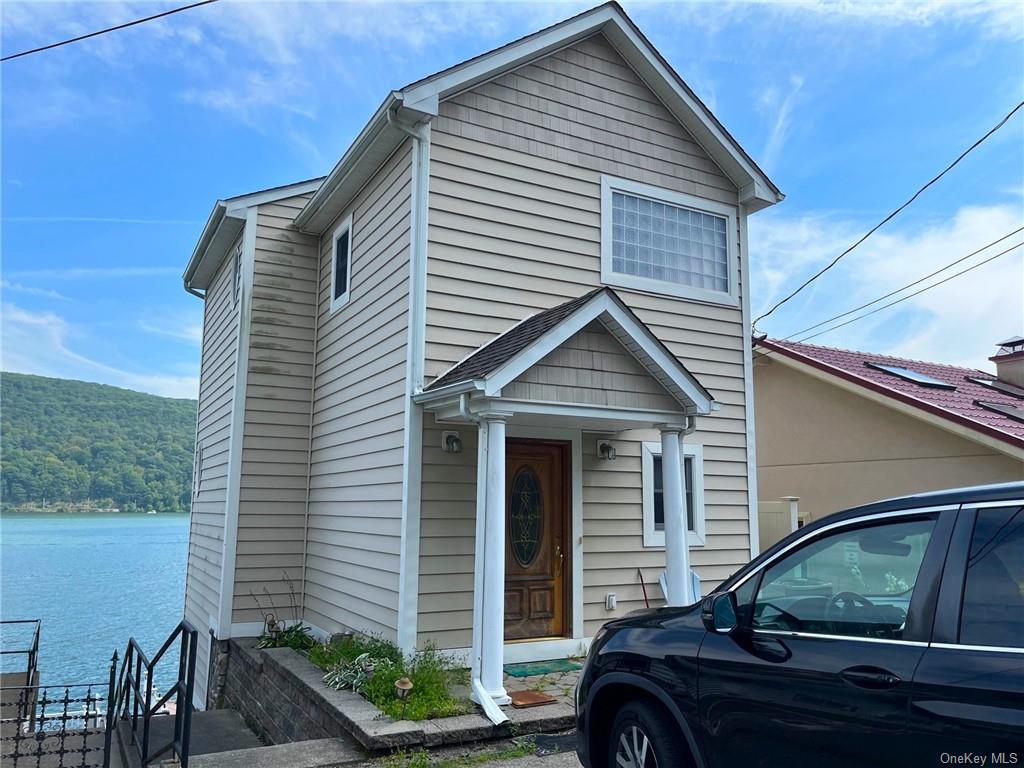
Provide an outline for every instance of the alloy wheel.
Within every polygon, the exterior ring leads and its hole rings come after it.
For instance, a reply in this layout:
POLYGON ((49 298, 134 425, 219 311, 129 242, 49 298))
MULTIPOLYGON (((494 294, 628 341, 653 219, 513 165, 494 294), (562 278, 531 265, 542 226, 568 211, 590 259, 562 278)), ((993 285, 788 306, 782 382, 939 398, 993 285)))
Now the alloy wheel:
POLYGON ((658 768, 658 762, 652 745, 648 737, 638 725, 629 725, 620 732, 615 758, 618 768, 658 768))

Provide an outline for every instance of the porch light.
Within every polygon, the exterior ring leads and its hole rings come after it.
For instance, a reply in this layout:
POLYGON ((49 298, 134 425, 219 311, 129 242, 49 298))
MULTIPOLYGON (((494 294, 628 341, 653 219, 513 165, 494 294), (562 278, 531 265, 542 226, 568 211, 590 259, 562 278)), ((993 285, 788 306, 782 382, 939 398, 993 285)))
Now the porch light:
POLYGON ((442 432, 442 448, 444 452, 452 454, 458 454, 462 452, 463 444, 459 432, 451 431, 442 432))
POLYGON ((617 453, 615 448, 609 440, 599 440, 597 444, 597 454, 600 459, 608 461, 615 461, 617 453))

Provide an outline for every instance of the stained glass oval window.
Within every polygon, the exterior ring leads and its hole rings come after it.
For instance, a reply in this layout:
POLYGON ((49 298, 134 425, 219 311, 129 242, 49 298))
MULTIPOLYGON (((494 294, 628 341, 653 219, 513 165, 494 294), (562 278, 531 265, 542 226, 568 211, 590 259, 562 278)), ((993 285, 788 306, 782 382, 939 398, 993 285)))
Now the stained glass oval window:
POLYGON ((509 516, 510 524, 510 543, 513 556, 522 568, 530 565, 536 558, 539 551, 543 524, 543 501, 538 477, 532 467, 523 466, 515 474, 511 487, 509 516))

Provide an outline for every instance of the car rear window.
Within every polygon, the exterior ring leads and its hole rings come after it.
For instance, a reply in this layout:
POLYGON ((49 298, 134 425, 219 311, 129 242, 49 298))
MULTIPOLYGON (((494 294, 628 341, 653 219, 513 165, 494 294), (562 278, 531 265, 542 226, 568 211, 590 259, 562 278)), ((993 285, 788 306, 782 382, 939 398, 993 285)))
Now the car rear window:
POLYGON ((1024 642, 1024 506, 979 509, 966 574, 960 626, 960 644, 1001 647, 1021 647, 1024 642))

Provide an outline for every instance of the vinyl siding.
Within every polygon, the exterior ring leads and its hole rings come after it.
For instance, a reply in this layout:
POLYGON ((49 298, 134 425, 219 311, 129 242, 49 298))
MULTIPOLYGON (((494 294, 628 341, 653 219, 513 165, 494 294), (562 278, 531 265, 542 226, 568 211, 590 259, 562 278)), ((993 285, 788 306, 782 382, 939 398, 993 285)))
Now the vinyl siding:
POLYGON ((191 509, 189 547, 185 596, 185 616, 198 630, 202 639, 198 644, 195 701, 205 702, 208 676, 209 644, 206 640, 211 618, 215 621, 218 614, 224 539, 224 529, 233 389, 235 377, 239 322, 238 306, 234 300, 234 255, 237 243, 216 274, 205 297, 197 428, 197 452, 201 451, 202 462, 198 469, 191 509))
POLYGON ((233 623, 262 621, 261 607, 283 619, 297 618, 303 559, 315 313, 319 238, 298 232, 291 223, 309 196, 298 196, 259 206, 257 212, 253 280, 249 332, 244 433, 242 444, 238 529, 233 608, 233 623))
MULTIPOLYGON (((432 130, 425 374, 428 381, 524 317, 576 297, 600 285, 600 180, 603 173, 736 206, 738 191, 602 37, 597 35, 442 103, 432 130)), ((622 299, 723 405, 721 411, 699 420, 699 431, 688 439, 705 445, 707 546, 693 551, 692 560, 708 589, 749 558, 742 316, 741 309, 615 288, 622 299)), ((593 440, 584 440, 584 585, 586 634, 591 635, 599 623, 643 604, 635 568, 642 565, 647 579, 655 582, 664 564, 664 551, 642 547, 640 442, 657 434, 631 433, 618 445, 620 460, 595 465, 593 440), (619 594, 619 610, 604 611, 604 594, 610 590, 619 594)), ((434 591, 439 574, 431 572, 430 554, 447 557, 449 584, 472 584, 472 514, 465 518, 461 504, 451 506, 454 521, 430 535, 427 489, 441 489, 451 468, 426 461, 433 435, 425 429, 423 544, 421 552, 421 640, 432 639, 447 647, 468 645, 468 624, 455 618, 469 616, 470 598, 460 590, 434 591)), ((462 460, 475 463, 475 452, 465 447, 462 460)), ((472 486, 457 485, 458 499, 472 486)), ((660 589, 648 585, 649 594, 660 598, 660 589)))
POLYGON ((319 329, 316 338, 308 545, 306 569, 306 620, 329 632, 347 627, 396 638, 402 502, 402 465, 408 318, 411 158, 408 141, 381 168, 352 203, 325 232, 320 244, 318 308, 319 329), (351 300, 337 311, 330 313, 332 234, 337 224, 352 214, 351 300))
POLYGON ((502 389, 502 398, 576 403, 599 406, 633 408, 664 411, 678 411, 681 407, 647 371, 599 322, 595 321, 586 327, 502 389))

